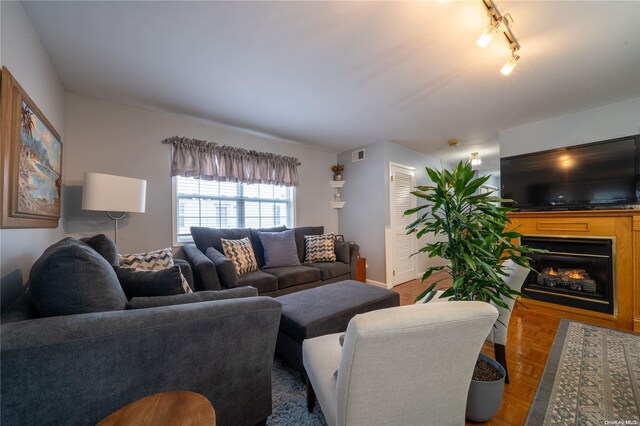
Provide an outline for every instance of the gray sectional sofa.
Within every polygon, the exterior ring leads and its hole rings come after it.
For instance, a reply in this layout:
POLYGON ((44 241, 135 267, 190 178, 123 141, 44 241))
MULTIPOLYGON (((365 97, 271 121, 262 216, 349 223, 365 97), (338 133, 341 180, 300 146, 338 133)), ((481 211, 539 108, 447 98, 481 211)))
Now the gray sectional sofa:
POLYGON ((356 260, 359 254, 359 246, 353 243, 335 241, 336 262, 304 263, 305 235, 320 235, 324 233, 324 226, 294 228, 297 251, 301 265, 275 268, 265 268, 264 249, 257 232, 280 232, 288 229, 283 226, 274 228, 256 229, 218 229, 202 227, 192 227, 191 231, 194 243, 183 246, 184 254, 193 271, 195 290, 215 290, 245 286, 255 287, 262 296, 278 296, 331 283, 355 278, 356 260), (232 262, 224 256, 221 239, 235 240, 249 237, 258 265, 258 270, 239 277, 232 262))
POLYGON ((282 304, 270 297, 259 297, 255 289, 248 287, 219 291, 206 291, 166 296, 126 298, 108 261, 86 244, 70 238, 61 241, 47 250, 31 270, 30 284, 15 301, 2 311, 0 331, 1 349, 0 423, 4 425, 93 425, 128 403, 155 393, 174 390, 190 390, 204 395, 216 409, 217 425, 250 425, 263 424, 272 411, 271 372, 282 304), (69 309, 73 306, 73 314, 64 314, 54 309, 69 309), (106 300, 115 300, 116 305, 109 307, 106 300))

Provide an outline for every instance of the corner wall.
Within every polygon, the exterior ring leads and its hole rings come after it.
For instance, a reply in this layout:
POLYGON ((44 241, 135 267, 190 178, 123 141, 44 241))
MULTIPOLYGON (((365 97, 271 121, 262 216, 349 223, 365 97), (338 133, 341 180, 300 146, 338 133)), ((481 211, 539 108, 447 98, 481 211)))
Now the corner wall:
POLYGON ((385 283, 385 239, 384 232, 386 211, 385 206, 388 202, 388 191, 384 190, 386 183, 384 142, 381 141, 349 150, 338 154, 338 163, 343 164, 345 168, 343 174, 345 182, 344 186, 340 191, 345 204, 344 208, 339 210, 339 234, 343 234, 346 240, 355 241, 360 247, 360 256, 367 258, 367 279, 385 283), (365 159, 357 162, 351 162, 351 152, 365 148, 365 159))
MULTIPOLYGON (((367 257, 367 279, 386 284, 385 228, 390 226, 389 172, 389 163, 392 162, 415 168, 417 185, 428 185, 432 183, 426 172, 425 167, 439 168, 443 166, 439 159, 409 149, 388 141, 381 141, 342 152, 338 156, 338 162, 345 165, 344 178, 346 182, 341 193, 346 204, 339 214, 339 233, 343 234, 347 240, 355 240, 360 246, 361 257, 367 257), (351 163, 351 152, 365 148, 365 160, 351 163)), ((444 264, 441 258, 429 258, 422 254, 418 255, 417 272, 421 274, 429 267, 444 264)), ((424 236, 418 243, 418 248, 436 237, 424 236)))
POLYGON ((323 151, 312 147, 206 121, 109 102, 73 94, 67 94, 67 138, 71 147, 67 152, 66 231, 74 237, 104 233, 113 238, 113 222, 100 212, 89 212, 80 210, 83 172, 99 172, 143 179, 147 180, 146 213, 129 215, 119 223, 118 247, 122 253, 142 252, 173 245, 172 220, 172 180, 170 176, 171 147, 160 143, 164 139, 175 135, 213 141, 221 144, 297 157, 303 163, 298 167, 300 186, 296 191, 296 226, 313 225, 324 225, 327 232, 338 231, 338 213, 329 205, 333 192, 328 183, 332 175, 330 168, 337 160, 336 154, 323 151))
MULTIPOLYGON (((59 133, 63 143, 63 157, 62 172, 63 184, 66 178, 67 148, 65 134, 66 109, 65 104, 65 89, 21 3, 17 1, 0 1, 0 61, 11 73, 59 133)), ((31 265, 49 245, 64 237, 64 219, 61 219, 57 229, 0 229, 0 277, 4 277, 18 269, 22 271, 23 280, 27 280, 31 265)), ((63 190, 63 201, 65 195, 63 190)))

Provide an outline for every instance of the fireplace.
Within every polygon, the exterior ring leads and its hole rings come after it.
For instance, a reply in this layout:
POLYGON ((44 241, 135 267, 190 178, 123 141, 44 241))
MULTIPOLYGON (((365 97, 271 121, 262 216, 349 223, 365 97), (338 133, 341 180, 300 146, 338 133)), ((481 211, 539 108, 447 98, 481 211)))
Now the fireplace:
POLYGON ((555 237, 530 236, 522 236, 522 244, 535 248, 546 249, 548 253, 532 255, 532 265, 535 270, 530 273, 524 283, 522 292, 532 299, 609 314, 614 314, 614 248, 614 240, 609 238, 555 237))

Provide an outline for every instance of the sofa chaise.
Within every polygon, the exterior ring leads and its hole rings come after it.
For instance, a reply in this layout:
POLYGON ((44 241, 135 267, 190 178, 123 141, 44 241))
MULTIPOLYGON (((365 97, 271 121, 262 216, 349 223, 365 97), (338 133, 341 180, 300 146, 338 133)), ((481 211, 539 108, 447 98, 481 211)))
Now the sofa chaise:
POLYGON ((29 287, 2 313, 0 330, 2 367, 1 372, 0 423, 10 425, 93 425, 125 405, 154 393, 175 390, 190 390, 204 395, 214 406, 218 425, 263 425, 272 410, 271 387, 271 371, 282 304, 270 297, 259 297, 255 289, 248 287, 219 291, 205 291, 167 296, 127 298, 124 294, 112 295, 122 289, 96 290, 103 285, 107 275, 115 278, 111 265, 84 243, 69 238, 57 243, 57 251, 48 249, 37 263, 46 288, 50 276, 59 275, 58 281, 51 278, 51 284, 73 283, 70 287, 81 286, 82 298, 70 296, 66 287, 57 296, 54 288, 50 290, 59 300, 49 304, 71 305, 80 299, 89 312, 46 316, 38 308, 43 302, 37 298, 35 276, 32 268, 29 287), (59 271, 43 270, 41 260, 45 255, 59 255, 49 263, 59 271), (107 310, 104 299, 120 299, 118 310, 107 310))

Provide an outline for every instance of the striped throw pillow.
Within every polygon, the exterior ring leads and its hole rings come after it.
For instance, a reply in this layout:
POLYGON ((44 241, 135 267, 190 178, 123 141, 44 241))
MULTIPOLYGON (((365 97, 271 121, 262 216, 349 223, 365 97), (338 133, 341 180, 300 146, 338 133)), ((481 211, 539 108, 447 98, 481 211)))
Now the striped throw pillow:
POLYGON ((257 270, 257 263, 250 240, 247 237, 239 240, 233 240, 221 239, 224 254, 234 265, 239 276, 245 275, 247 273, 257 270))
POLYGON ((326 262, 332 262, 336 261, 336 257, 334 249, 334 243, 335 237, 333 233, 328 234, 318 235, 305 235, 305 263, 326 262))
MULTIPOLYGON (((172 251, 171 247, 167 248, 143 253, 119 255, 120 266, 123 267, 151 271, 163 270, 174 266, 172 251)), ((192 290, 187 281, 180 270, 180 274, 182 282, 182 287, 185 293, 191 293, 192 290)))

